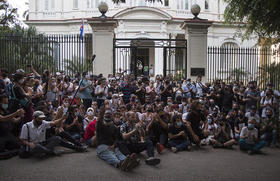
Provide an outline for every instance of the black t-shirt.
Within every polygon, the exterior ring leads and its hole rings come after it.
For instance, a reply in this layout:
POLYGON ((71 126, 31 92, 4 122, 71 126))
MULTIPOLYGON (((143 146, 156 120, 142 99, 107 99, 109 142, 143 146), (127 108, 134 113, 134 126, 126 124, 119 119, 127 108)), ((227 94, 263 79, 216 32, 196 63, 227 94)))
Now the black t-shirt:
MULTIPOLYGON (((67 131, 75 133, 79 133, 83 130, 80 130, 78 126, 77 127, 76 125, 72 127, 68 130, 67 131)), ((69 115, 65 121, 65 124, 70 125, 72 124, 74 120, 74 116, 70 115, 69 115)), ((78 116, 78 121, 79 123, 83 123, 83 118, 80 116, 78 116)))
MULTIPOLYGON (((173 124, 168 128, 168 133, 171 133, 172 135, 176 135, 180 133, 181 131, 185 131, 186 135, 187 133, 187 127, 184 125, 180 126, 179 128, 177 127, 173 124)), ((185 137, 181 136, 173 139, 174 140, 179 140, 186 139, 185 137)))
POLYGON ((108 125, 104 125, 103 121, 97 121, 96 128, 97 141, 97 145, 101 145, 104 144, 110 146, 117 143, 121 138, 121 136, 120 129, 113 124, 108 125))
MULTIPOLYGON (((11 122, 12 121, 7 121, 5 122, 0 122, 0 136, 1 136, 5 135, 12 130, 13 126, 11 122)), ((7 113, 4 109, 3 111, 0 107, 0 113, 3 117, 4 116, 8 115, 8 111, 7 113)))
POLYGON ((17 86, 14 86, 13 89, 15 95, 17 99, 23 99, 27 96, 25 94, 21 88, 17 86))
POLYGON ((201 135, 201 131, 200 126, 201 117, 200 113, 197 113, 193 111, 191 111, 187 116, 187 117, 186 121, 191 123, 192 130, 193 130, 195 134, 199 136, 201 135))
MULTIPOLYGON (((163 92, 162 92, 161 97, 161 101, 165 102, 166 104, 167 100, 167 97, 172 97, 172 93, 170 93, 172 90, 172 86, 170 85, 168 85, 167 89, 163 92)), ((165 88, 163 84, 160 88, 161 91, 163 91, 165 88)))

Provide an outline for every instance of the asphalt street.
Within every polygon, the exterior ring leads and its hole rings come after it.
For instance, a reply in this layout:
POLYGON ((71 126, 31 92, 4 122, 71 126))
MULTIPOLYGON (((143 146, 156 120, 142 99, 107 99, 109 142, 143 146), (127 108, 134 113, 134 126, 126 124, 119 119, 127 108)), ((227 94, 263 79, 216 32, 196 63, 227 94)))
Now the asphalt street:
POLYGON ((141 165, 129 173, 121 171, 107 164, 96 156, 95 149, 90 149, 85 153, 71 153, 56 157, 52 157, 45 159, 38 159, 34 158, 26 159, 20 159, 17 157, 7 160, 0 161, 0 181, 60 181, 75 181, 79 180, 84 181, 157 181, 174 181, 187 180, 200 181, 211 180, 215 181, 220 180, 227 180, 240 181, 238 180, 254 181, 262 180, 269 181, 280 181, 280 149, 265 148, 262 155, 255 155, 251 156, 246 153, 240 152, 238 148, 234 146, 233 150, 215 149, 211 147, 203 147, 202 149, 185 152, 173 153, 168 150, 164 150, 163 154, 155 156, 161 158, 161 164, 155 167, 146 165, 144 161, 145 157, 145 153, 140 154, 141 161, 141 165))

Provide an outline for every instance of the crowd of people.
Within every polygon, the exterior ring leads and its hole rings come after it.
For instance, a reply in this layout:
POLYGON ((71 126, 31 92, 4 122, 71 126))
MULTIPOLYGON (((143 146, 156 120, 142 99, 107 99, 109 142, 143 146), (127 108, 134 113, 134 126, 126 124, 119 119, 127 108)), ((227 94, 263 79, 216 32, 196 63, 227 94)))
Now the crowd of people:
POLYGON ((147 155, 145 162, 149 165, 160 165, 160 158, 155 157, 155 150, 159 153, 159 157, 167 150, 174 152, 187 151, 195 147, 210 145, 214 148, 230 148, 234 145, 239 145, 240 150, 245 151, 251 154, 259 153, 263 146, 278 147, 279 98, 280 94, 271 82, 263 91, 259 88, 256 81, 251 81, 246 85, 242 82, 234 81, 227 84, 219 79, 211 83, 202 83, 200 76, 195 80, 188 79, 176 80, 171 74, 166 77, 157 74, 154 79, 147 76, 137 77, 123 73, 118 73, 114 75, 110 75, 106 78, 101 74, 97 76, 91 75, 87 72, 77 73, 72 77, 60 72, 53 74, 46 69, 41 75, 31 66, 31 72, 25 72, 22 68, 11 74, 1 69, 0 80, 0 152, 1 158, 9 158, 19 154, 19 158, 42 157, 61 154, 57 146, 66 147, 78 152, 88 151, 89 147, 95 147, 97 156, 109 164, 124 171, 129 171, 139 165, 140 161, 137 154, 146 151, 147 155))

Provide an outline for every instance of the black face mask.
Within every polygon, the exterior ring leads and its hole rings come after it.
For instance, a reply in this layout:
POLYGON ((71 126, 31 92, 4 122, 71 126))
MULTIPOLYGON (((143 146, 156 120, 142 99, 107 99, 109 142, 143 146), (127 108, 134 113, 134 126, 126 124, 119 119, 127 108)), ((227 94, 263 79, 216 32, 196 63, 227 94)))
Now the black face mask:
POLYGON ((154 112, 153 111, 152 109, 150 109, 146 111, 150 112, 154 112))
POLYGON ((266 115, 268 118, 272 118, 272 116, 273 115, 270 114, 266 115))
POLYGON ((42 123, 42 121, 35 120, 36 123, 39 127, 42 123))

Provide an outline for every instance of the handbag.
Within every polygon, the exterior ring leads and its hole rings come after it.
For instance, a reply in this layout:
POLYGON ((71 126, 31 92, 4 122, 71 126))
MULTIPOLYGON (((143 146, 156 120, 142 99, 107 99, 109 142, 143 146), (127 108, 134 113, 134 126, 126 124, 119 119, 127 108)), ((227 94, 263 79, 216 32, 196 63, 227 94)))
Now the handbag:
MULTIPOLYGON (((25 145, 21 146, 21 147, 19 151, 19 157, 23 159, 29 158, 31 155, 30 147, 26 145, 25 145)), ((28 138, 28 142, 30 141, 29 128, 29 127, 26 123, 27 128, 28 138)))

